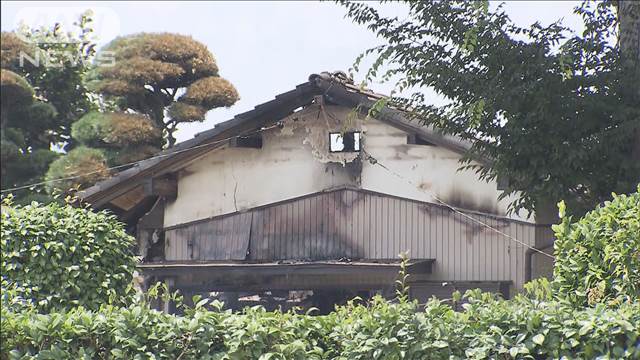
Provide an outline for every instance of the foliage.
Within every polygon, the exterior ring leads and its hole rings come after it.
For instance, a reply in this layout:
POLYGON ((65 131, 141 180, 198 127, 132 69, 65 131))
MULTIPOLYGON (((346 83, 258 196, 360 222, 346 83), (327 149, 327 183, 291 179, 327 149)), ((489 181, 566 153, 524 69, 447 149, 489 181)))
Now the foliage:
POLYGON ((18 359, 73 359, 77 358, 110 359, 154 358, 163 359, 434 359, 597 358, 636 359, 640 357, 640 303, 624 304, 615 309, 602 306, 579 309, 554 302, 541 301, 520 296, 513 300, 507 301, 476 291, 467 293, 464 311, 458 312, 434 299, 421 308, 414 302, 403 301, 391 303, 377 296, 370 305, 350 303, 325 316, 264 311, 261 307, 248 308, 239 314, 220 310, 220 303, 207 305, 205 300, 195 299, 196 307, 185 312, 184 316, 168 315, 151 309, 145 304, 121 308, 106 305, 95 313, 81 308, 64 313, 39 314, 28 310, 17 312, 2 308, 3 325, 0 334, 3 346, 3 358, 18 359))
POLYGON ((206 108, 227 107, 231 106, 237 101, 238 97, 237 91, 230 82, 222 78, 216 77, 208 77, 196 81, 188 87, 184 95, 180 98, 183 102, 188 103, 206 108))
POLYGON ((72 125, 72 136, 77 140, 89 146, 100 147, 113 147, 120 148, 126 146, 145 144, 151 144, 157 141, 160 137, 160 131, 156 128, 148 117, 136 114, 118 113, 106 113, 92 112, 87 114, 72 125))
MULTIPOLYGON (((517 26, 500 6, 490 11, 488 1, 404 1, 408 16, 384 17, 373 3, 340 1, 346 9, 348 18, 367 27, 385 41, 384 45, 368 50, 356 60, 355 71, 364 57, 373 56, 375 61, 366 74, 366 81, 397 79, 397 92, 409 95, 392 99, 393 105, 410 110, 414 117, 473 143, 468 161, 480 154, 493 160, 490 166, 468 164, 486 179, 503 178, 509 183, 502 196, 517 195, 511 209, 533 209, 565 199, 572 213, 582 213, 607 199, 611 192, 623 193, 632 192, 640 175, 639 153, 633 154, 634 141, 639 152, 640 97, 637 85, 640 81, 640 66, 624 66, 620 52, 616 1, 585 2, 574 11, 584 19, 585 32, 575 33, 556 22, 547 26, 536 23, 528 27, 517 26), (445 106, 431 105, 423 90, 431 88, 449 101, 445 106)), ((620 29, 633 29, 635 25, 628 23, 620 24, 620 29)), ((639 8, 638 2, 628 1, 626 6, 639 8)), ((630 35, 628 43, 638 44, 630 35)))
POLYGON ((204 121, 207 110, 203 107, 196 105, 190 105, 183 102, 176 102, 170 106, 168 110, 168 113, 171 118, 176 119, 181 122, 193 122, 204 121))
POLYGON ((564 203, 560 204, 561 225, 554 225, 556 240, 554 245, 555 253, 554 281, 558 287, 557 292, 567 297, 570 302, 580 306, 601 303, 616 304, 622 302, 640 301, 640 185, 636 193, 629 195, 613 195, 613 200, 605 202, 603 206, 599 206, 574 223, 571 216, 566 216, 564 203))
POLYGON ((87 187, 104 178, 109 175, 109 170, 107 166, 107 160, 104 154, 101 150, 80 146, 70 151, 64 156, 60 157, 51 163, 44 179, 51 182, 46 185, 51 193, 56 189, 75 189, 87 187))
POLYGON ((14 205, 7 197, 2 204, 1 257, 0 268, 3 280, 3 290, 13 291, 12 299, 20 298, 31 302, 38 310, 68 309, 80 306, 95 310, 103 303, 125 305, 131 298, 131 282, 136 260, 132 252, 134 242, 114 215, 103 212, 96 213, 87 208, 77 208, 66 204, 52 203, 44 205, 35 202, 28 205, 14 205))
POLYGON ((82 188, 92 185, 110 175, 108 168, 127 164, 147 158, 158 152, 160 148, 156 146, 161 137, 161 132, 147 116, 133 113, 91 111, 87 113, 72 125, 71 135, 80 145, 51 165, 46 177, 51 180, 75 176, 79 178, 66 181, 56 181, 49 189, 69 189, 77 187, 82 188))
MULTIPOLYGON (((57 157, 57 153, 51 150, 52 145, 68 150, 75 146, 75 142, 70 137, 70 125, 85 112, 95 107, 94 101, 83 83, 84 77, 94 53, 94 43, 91 37, 92 31, 92 23, 91 12, 81 15, 73 31, 64 31, 60 25, 56 24, 49 28, 34 29, 22 27, 13 32, 2 32, 0 44, 2 52, 1 62, 2 70, 2 133, 0 139, 2 147, 2 188, 7 189, 41 181, 48 168, 48 164, 57 157)), ((19 198, 29 197, 25 192, 19 192, 19 198)))
MULTIPOLYGON (((188 36, 168 33, 141 33, 116 38, 102 49, 102 53, 113 53, 116 61, 114 66, 97 66, 93 75, 92 86, 100 93, 111 98, 115 98, 123 111, 132 111, 150 118, 158 130, 164 132, 169 148, 175 143, 174 133, 179 122, 203 121, 205 113, 214 108, 233 105, 238 99, 237 91, 229 82, 218 76, 218 68, 213 56, 205 45, 188 36)), ((154 146, 163 146, 160 141, 154 146)))
POLYGON ((34 92, 32 87, 19 75, 10 70, 2 69, 0 71, 0 80, 2 91, 2 104, 5 106, 12 106, 22 104, 30 104, 33 100, 34 92))
POLYGON ((38 96, 54 107, 57 111, 50 135, 50 142, 59 145, 65 150, 71 149, 76 145, 71 136, 71 124, 87 112, 97 108, 97 98, 87 88, 84 81, 89 71, 95 55, 95 41, 93 33, 93 14, 90 10, 81 14, 71 29, 65 29, 57 23, 50 27, 34 28, 22 27, 16 30, 20 37, 29 43, 38 45, 34 53, 39 51, 39 66, 33 66, 25 61, 24 74, 27 80, 38 89, 38 96))

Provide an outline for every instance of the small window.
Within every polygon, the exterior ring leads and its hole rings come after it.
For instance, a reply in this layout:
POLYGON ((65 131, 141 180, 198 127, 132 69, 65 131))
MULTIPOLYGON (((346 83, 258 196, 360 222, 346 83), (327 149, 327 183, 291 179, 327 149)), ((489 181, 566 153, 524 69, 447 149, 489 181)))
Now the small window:
POLYGON ((346 132, 342 133, 336 132, 338 133, 330 133, 330 152, 360 152, 360 142, 361 132, 346 132))
POLYGON ((427 141, 421 137, 412 134, 407 136, 407 144, 416 145, 436 146, 432 143, 428 141, 427 141))

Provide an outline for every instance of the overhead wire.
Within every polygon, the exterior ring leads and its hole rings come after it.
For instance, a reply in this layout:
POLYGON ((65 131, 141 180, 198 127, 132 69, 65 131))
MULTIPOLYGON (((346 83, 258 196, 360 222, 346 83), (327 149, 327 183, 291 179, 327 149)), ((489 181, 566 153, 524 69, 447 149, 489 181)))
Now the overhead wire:
POLYGON ((89 172, 67 177, 56 178, 34 183, 27 184, 15 187, 3 189, 0 192, 5 193, 31 188, 42 185, 63 181, 71 180, 98 173, 105 171, 111 171, 131 167, 146 161, 162 158, 188 151, 192 151, 196 149, 210 147, 234 139, 254 135, 283 125, 279 122, 271 126, 261 128, 255 131, 232 136, 203 144, 198 145, 184 149, 172 151, 155 155, 151 157, 136 161, 123 164, 89 172))
MULTIPOLYGON (((257 134, 276 128, 283 126, 283 121, 279 121, 273 125, 261 128, 254 131, 232 136, 187 148, 156 155, 145 159, 85 173, 67 177, 53 179, 0 190, 1 194, 35 187, 56 182, 71 180, 105 171, 111 171, 134 166, 145 161, 172 156, 176 154, 201 148, 211 147, 218 144, 239 138, 257 134)), ((552 259, 555 259, 555 257, 524 242, 482 221, 462 211, 456 207, 448 203, 432 192, 427 190, 383 164, 364 149, 360 149, 367 157, 367 161, 382 168, 391 174, 413 186, 420 191, 426 193, 439 203, 460 215, 511 240, 525 247, 552 259)), ((325 110, 321 105, 320 110, 326 116, 325 110)))
POLYGON ((405 177, 383 164, 369 153, 363 149, 360 150, 367 156, 367 160, 372 164, 380 167, 396 177, 404 181, 413 186, 418 190, 430 196, 439 203, 460 215, 501 235, 514 242, 534 251, 555 260, 555 257, 524 242, 468 214, 462 211, 456 207, 448 203, 432 192, 425 189, 415 184, 412 180, 405 177))

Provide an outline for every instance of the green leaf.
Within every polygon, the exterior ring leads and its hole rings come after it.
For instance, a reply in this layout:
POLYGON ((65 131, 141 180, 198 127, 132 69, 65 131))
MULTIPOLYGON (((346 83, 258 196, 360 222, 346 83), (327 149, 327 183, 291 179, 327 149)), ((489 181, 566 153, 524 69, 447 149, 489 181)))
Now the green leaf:
POLYGON ((536 334, 532 339, 533 342, 538 345, 542 345, 544 343, 545 337, 543 334, 536 334))

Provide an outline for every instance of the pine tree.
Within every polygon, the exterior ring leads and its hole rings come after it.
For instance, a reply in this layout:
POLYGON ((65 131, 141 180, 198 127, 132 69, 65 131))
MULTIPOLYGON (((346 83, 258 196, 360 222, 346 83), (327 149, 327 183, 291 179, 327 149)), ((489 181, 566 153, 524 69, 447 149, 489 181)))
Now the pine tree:
POLYGON ((164 147, 172 147, 175 143, 174 133, 179 123, 204 121, 206 113, 213 108, 232 106, 238 99, 238 93, 231 83, 219 76, 216 62, 206 46, 188 36, 165 33, 158 34, 143 33, 116 38, 97 53, 97 58, 114 59, 113 63, 106 61, 97 65, 92 71, 88 85, 102 96, 103 100, 115 105, 111 109, 89 112, 71 126, 71 138, 80 146, 52 164, 47 176, 50 180, 66 176, 79 177, 58 185, 65 190, 71 187, 85 187, 110 174, 106 167, 122 166, 150 157, 164 147))
POLYGON ((175 143, 174 133, 178 124, 186 122, 203 121, 207 112, 215 108, 232 106, 238 99, 238 93, 231 83, 219 76, 217 66, 213 56, 205 45, 188 36, 168 33, 141 33, 115 39, 102 50, 103 54, 109 52, 115 57, 115 66, 102 65, 97 68, 94 86, 103 95, 116 98, 121 109, 147 116, 157 128, 163 132, 168 147, 172 147, 175 143))
POLYGON ((57 112, 52 105, 36 98, 36 92, 22 74, 30 69, 24 69, 19 66, 18 57, 21 52, 28 52, 32 54, 37 50, 19 39, 15 34, 3 32, 1 36, 2 54, 0 75, 1 93, 0 119, 1 171, 1 183, 3 189, 13 187, 40 180, 47 168, 49 163, 58 155, 50 150, 48 133, 52 128, 57 112))
MULTIPOLYGON (((88 111, 96 107, 83 81, 95 51, 95 44, 92 39, 92 12, 86 12, 80 16, 74 27, 75 31, 65 32, 59 24, 35 29, 25 27, 12 32, 1 32, 2 100, 2 132, 0 142, 2 146, 2 189, 8 189, 42 181, 52 161, 60 156, 59 152, 51 150, 53 145, 58 149, 67 151, 77 146, 71 137, 71 124, 88 111)), ((20 199, 26 200, 35 198, 46 200, 43 196, 25 190, 14 194, 20 199)))

